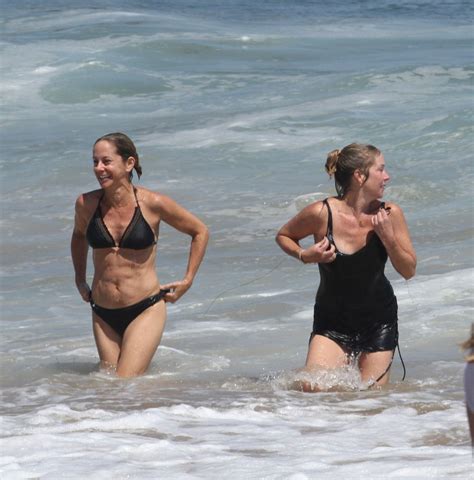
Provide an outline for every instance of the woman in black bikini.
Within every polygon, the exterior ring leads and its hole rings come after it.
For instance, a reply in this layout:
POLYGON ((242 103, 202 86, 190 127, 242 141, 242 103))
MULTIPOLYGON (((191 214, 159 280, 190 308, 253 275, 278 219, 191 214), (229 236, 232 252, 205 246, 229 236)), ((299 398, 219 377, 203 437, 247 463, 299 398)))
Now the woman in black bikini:
MULTIPOLYGON (((320 274, 320 284, 317 292, 314 310, 314 321, 305 368, 308 372, 319 367, 336 368, 347 364, 351 355, 356 356, 363 381, 381 385, 387 383, 394 351, 398 343, 397 302, 391 286, 384 274, 385 263, 388 257, 396 270, 406 279, 413 277, 416 267, 416 257, 402 210, 397 204, 381 201, 385 186, 389 179, 382 153, 371 145, 351 144, 340 150, 334 150, 327 156, 326 169, 330 176, 334 174, 337 196, 313 203, 305 208, 280 229, 275 240, 285 252, 305 263, 318 263, 320 274), (314 237, 314 244, 304 250, 299 244, 300 240, 309 236, 314 237)), ((319 386, 303 383, 303 390, 317 391, 319 386)))
POLYGON ((166 302, 176 302, 191 286, 205 252, 208 239, 208 230, 201 221, 167 196, 132 184, 133 169, 139 177, 142 171, 134 144, 127 136, 121 133, 104 135, 95 142, 93 150, 94 172, 101 188, 81 195, 77 198, 75 210, 75 223, 71 241, 71 250, 77 288, 83 300, 91 303, 94 335, 102 367, 114 368, 119 376, 127 377, 139 375, 146 371, 160 342, 166 319, 166 302), (183 280, 160 286, 155 267, 159 226, 161 220, 192 238, 187 269, 183 280), (91 290, 86 280, 87 257, 89 245, 93 250, 94 276, 91 290))

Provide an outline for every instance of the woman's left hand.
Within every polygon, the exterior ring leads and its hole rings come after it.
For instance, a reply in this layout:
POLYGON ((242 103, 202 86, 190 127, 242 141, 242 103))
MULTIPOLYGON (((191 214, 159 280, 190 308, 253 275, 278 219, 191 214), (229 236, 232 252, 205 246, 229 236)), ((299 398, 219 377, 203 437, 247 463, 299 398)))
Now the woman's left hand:
POLYGON ((372 218, 372 224, 376 233, 383 242, 387 241, 389 242, 395 239, 393 226, 388 212, 382 207, 372 218))
POLYGON ((191 282, 184 280, 182 281, 178 281, 169 283, 161 286, 160 288, 163 290, 170 290, 170 292, 165 295, 164 300, 170 303, 174 303, 185 294, 192 284, 191 282))

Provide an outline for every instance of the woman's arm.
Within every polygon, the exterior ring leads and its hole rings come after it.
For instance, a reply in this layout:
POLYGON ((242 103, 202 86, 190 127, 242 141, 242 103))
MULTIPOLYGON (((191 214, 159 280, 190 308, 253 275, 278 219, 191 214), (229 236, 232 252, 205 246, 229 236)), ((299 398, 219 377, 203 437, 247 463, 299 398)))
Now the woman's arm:
POLYGON ((209 238, 209 234, 208 229, 204 223, 184 208, 167 196, 158 194, 158 206, 161 219, 174 228, 181 232, 191 236, 191 242, 188 261, 185 275, 182 281, 177 281, 162 285, 162 289, 171 289, 172 291, 166 295, 165 300, 174 303, 191 287, 205 253, 209 238))
POLYGON ((372 218, 372 222, 375 231, 384 245, 393 266, 399 274, 403 276, 407 281, 415 275, 417 261, 415 252, 410 237, 407 224, 401 208, 397 204, 390 203, 390 216, 385 209, 380 209, 372 218))
POLYGON ((305 249, 298 244, 300 240, 311 235, 316 238, 321 237, 318 233, 325 221, 322 202, 316 202, 306 207, 281 228, 277 234, 275 240, 282 250, 289 255, 299 259, 304 263, 325 263, 333 261, 336 257, 334 245, 331 245, 325 235, 322 240, 305 249))
POLYGON ((86 275, 88 248, 88 243, 86 237, 87 222, 85 215, 84 196, 80 195, 76 201, 75 208, 75 215, 74 228, 71 239, 71 253, 73 265, 75 273, 75 280, 76 286, 83 300, 87 302, 90 300, 90 288, 86 280, 86 275))

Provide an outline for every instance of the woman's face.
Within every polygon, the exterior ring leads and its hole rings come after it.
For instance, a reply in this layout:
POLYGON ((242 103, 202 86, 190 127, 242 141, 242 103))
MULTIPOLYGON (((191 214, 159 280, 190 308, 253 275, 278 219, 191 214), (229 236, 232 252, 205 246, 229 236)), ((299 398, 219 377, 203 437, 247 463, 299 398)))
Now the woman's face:
POLYGON ((369 169, 369 174, 367 179, 363 186, 364 189, 378 199, 383 197, 385 187, 388 182, 390 178, 385 167, 385 162, 383 154, 379 154, 375 159, 374 163, 369 169))
POLYGON ((105 188, 113 183, 114 181, 121 180, 130 176, 126 165, 121 156, 117 153, 115 145, 105 140, 101 140, 94 146, 93 153, 93 164, 94 173, 101 187, 105 188))

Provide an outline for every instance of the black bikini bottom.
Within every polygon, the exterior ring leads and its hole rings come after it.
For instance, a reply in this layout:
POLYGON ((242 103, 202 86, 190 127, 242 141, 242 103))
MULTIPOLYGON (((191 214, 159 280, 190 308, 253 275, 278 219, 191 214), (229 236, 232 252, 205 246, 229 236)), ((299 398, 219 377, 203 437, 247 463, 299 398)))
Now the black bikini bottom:
POLYGON ((341 346, 356 354, 363 352, 376 352, 381 351, 394 350, 398 343, 398 334, 397 303, 395 299, 386 305, 383 309, 363 317, 366 320, 362 322, 362 316, 357 317, 354 313, 349 317, 343 314, 330 314, 317 304, 315 304, 313 330, 310 339, 315 335, 322 335, 334 341, 341 346))
POLYGON ((102 307, 96 304, 91 297, 90 303, 93 311, 119 335, 123 337, 125 331, 129 324, 144 311, 153 305, 161 301, 169 290, 160 290, 158 293, 146 298, 138 303, 122 308, 111 309, 102 307))

